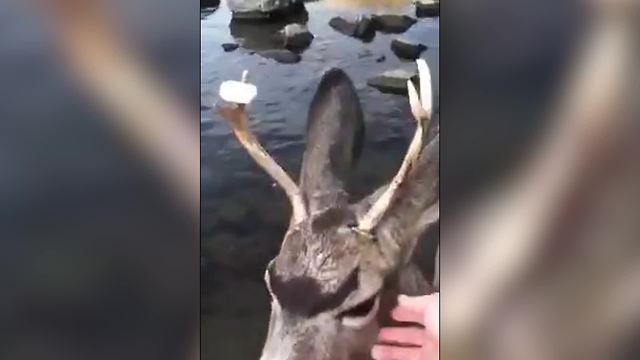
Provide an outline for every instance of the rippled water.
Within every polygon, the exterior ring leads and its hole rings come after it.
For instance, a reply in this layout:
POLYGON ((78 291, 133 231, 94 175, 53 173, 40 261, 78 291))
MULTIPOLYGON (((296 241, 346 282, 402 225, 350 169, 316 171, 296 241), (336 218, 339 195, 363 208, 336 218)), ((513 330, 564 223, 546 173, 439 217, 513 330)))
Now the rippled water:
POLYGON ((305 21, 315 38, 309 48, 302 53, 302 62, 295 64, 280 64, 260 56, 252 51, 273 48, 267 36, 285 25, 239 25, 231 22, 231 14, 223 4, 215 12, 201 12, 201 169, 202 203, 201 224, 203 257, 202 296, 202 354, 204 359, 254 359, 258 357, 267 328, 269 301, 261 279, 266 263, 276 254, 288 220, 289 207, 283 194, 253 163, 237 143, 222 120, 211 111, 220 83, 228 79, 238 79, 244 69, 248 69, 252 82, 258 86, 259 94, 251 106, 252 128, 268 151, 296 178, 304 146, 304 132, 308 107, 322 74, 331 67, 341 67, 352 78, 363 106, 367 131, 364 153, 354 176, 354 196, 359 196, 388 180, 400 163, 413 129, 407 99, 401 96, 384 94, 366 85, 367 79, 383 71, 400 67, 413 68, 415 63, 398 59, 390 50, 390 40, 400 37, 421 42, 429 47, 422 55, 432 69, 435 105, 438 101, 439 65, 439 19, 421 19, 403 35, 378 33, 370 44, 342 35, 329 27, 328 22, 334 15, 354 19, 358 14, 385 13, 414 15, 413 7, 406 1, 326 1, 305 3, 308 16, 296 20, 305 21), (222 43, 235 41, 242 37, 244 47, 227 54, 221 47, 222 43), (386 62, 375 62, 380 55, 386 55, 386 62))

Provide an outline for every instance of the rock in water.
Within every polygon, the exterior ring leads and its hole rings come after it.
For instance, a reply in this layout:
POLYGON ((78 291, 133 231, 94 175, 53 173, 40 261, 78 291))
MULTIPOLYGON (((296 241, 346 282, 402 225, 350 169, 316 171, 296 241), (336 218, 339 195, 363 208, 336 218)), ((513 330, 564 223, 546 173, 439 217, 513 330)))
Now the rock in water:
POLYGON ((391 49, 399 58, 404 59, 414 60, 418 58, 423 51, 428 48, 424 45, 419 43, 415 44, 405 40, 401 39, 394 39, 391 43, 391 49))
POLYGON ((427 17, 435 17, 439 16, 439 1, 420 0, 415 2, 416 16, 420 18, 427 17))
POLYGON ((305 25, 297 24, 293 23, 286 26, 280 33, 284 39, 284 46, 289 49, 294 50, 302 50, 308 47, 311 43, 314 38, 314 36, 308 29, 305 25))
POLYGON ((345 35, 350 36, 354 36, 355 34, 356 24, 348 21, 341 17, 334 17, 329 21, 329 25, 335 30, 345 35))
POLYGON ((200 7, 203 8, 216 8, 219 6, 220 0, 200 0, 200 7))
POLYGON ((375 35, 375 27, 373 22, 370 18, 365 16, 361 16, 357 21, 354 37, 367 41, 371 41, 375 35))
POLYGON ((280 63, 286 64, 290 64, 297 63, 302 59, 300 55, 288 50, 266 50, 264 51, 259 51, 258 54, 266 58, 272 59, 280 63))
POLYGON ((418 79, 417 70, 396 69, 385 72, 368 80, 367 83, 369 86, 374 87, 384 93, 389 93, 403 95, 407 95, 407 80, 411 79, 415 83, 418 79))
POLYGON ((292 14, 304 9, 304 5, 302 0, 227 0, 227 5, 231 11, 234 19, 267 19, 292 14))
POLYGON ((374 15, 372 18, 373 23, 376 30, 387 33, 403 33, 409 29, 417 20, 409 16, 405 15, 374 15))
POLYGON ((225 52, 230 52, 236 50, 239 46, 238 44, 232 43, 223 43, 221 46, 225 52))
POLYGON ((383 55, 379 57, 376 60, 376 62, 380 63, 385 61, 386 60, 386 56, 383 55))
POLYGON ((241 47, 250 51, 259 51, 275 49, 283 49, 285 45, 284 33, 283 28, 288 24, 305 24, 308 19, 305 12, 299 14, 288 16, 284 18, 272 21, 251 21, 244 19, 232 19, 229 24, 230 33, 237 43, 241 44, 241 47))
POLYGON ((341 17, 334 17, 329 21, 329 25, 335 30, 345 35, 360 39, 364 41, 370 41, 374 38, 375 34, 375 29, 373 21, 369 18, 365 16, 361 16, 356 22, 352 22, 348 21, 341 17))

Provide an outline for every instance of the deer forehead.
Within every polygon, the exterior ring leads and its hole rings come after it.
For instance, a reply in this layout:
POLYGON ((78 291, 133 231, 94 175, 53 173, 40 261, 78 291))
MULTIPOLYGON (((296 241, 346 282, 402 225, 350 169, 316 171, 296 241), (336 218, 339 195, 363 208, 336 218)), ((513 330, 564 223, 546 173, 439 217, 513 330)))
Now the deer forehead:
POLYGON ((351 239, 339 239, 327 237, 310 241, 301 241, 297 244, 288 241, 274 261, 273 273, 285 281, 296 278, 304 277, 313 279, 319 283, 322 291, 327 292, 335 291, 359 265, 361 254, 358 243, 351 239))
POLYGON ((280 251, 275 260, 275 271, 286 280, 293 277, 307 276, 320 281, 327 290, 334 290, 358 264, 362 248, 354 233, 347 224, 353 221, 354 215, 350 212, 339 209, 329 209, 309 219, 286 235, 280 251))

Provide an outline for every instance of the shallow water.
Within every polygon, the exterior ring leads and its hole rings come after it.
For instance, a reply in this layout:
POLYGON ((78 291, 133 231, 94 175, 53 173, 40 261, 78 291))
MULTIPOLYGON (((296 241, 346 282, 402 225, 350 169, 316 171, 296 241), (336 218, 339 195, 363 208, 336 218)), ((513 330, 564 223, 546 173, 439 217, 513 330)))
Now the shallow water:
POLYGON ((399 67, 414 68, 414 62, 400 60, 390 50, 390 41, 400 36, 429 46, 422 56, 429 64, 432 72, 436 111, 438 102, 439 64, 439 19, 421 19, 404 34, 378 34, 369 44, 343 35, 329 27, 328 22, 334 15, 353 19, 359 14, 386 13, 414 15, 414 10, 408 1, 326 1, 305 3, 308 14, 307 25, 315 37, 310 47, 301 53, 302 61, 296 64, 280 64, 251 52, 274 47, 267 36, 285 25, 246 25, 231 23, 231 14, 223 4, 215 12, 201 12, 201 172, 202 202, 201 225, 203 257, 202 296, 202 355, 204 359, 257 359, 267 328, 269 300, 261 278, 268 261, 276 254, 288 220, 289 208, 284 195, 253 163, 237 143, 222 120, 211 111, 220 83, 228 79, 238 79, 244 69, 248 69, 251 81, 258 86, 259 92, 249 111, 252 118, 252 128, 267 150, 295 177, 298 171, 304 146, 304 132, 308 107, 322 74, 331 67, 343 68, 353 81, 363 106, 367 131, 364 152, 354 175, 355 198, 388 181, 400 163, 413 130, 407 99, 401 96, 384 94, 366 85, 367 79, 381 72, 399 67), (223 51, 220 44, 237 40, 243 39, 243 47, 228 54, 223 51), (383 63, 375 62, 380 55, 387 57, 383 63))

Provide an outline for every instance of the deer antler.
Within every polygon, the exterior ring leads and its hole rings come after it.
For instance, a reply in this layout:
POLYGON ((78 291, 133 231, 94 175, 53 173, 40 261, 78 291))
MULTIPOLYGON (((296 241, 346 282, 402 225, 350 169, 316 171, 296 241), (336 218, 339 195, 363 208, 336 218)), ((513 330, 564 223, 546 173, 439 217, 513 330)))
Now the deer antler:
POLYGON ((392 203, 399 188, 406 178, 408 173, 418 159, 422 148, 423 133, 428 126, 432 113, 432 105, 431 78, 429 69, 426 63, 423 59, 417 59, 420 82, 420 90, 421 94, 420 98, 411 80, 407 80, 408 91, 411 110, 417 125, 416 131, 400 168, 395 176, 384 192, 376 201, 369 210, 359 222, 358 226, 358 230, 365 233, 369 233, 376 226, 392 203))
POLYGON ((242 82, 229 81, 222 84, 220 94, 225 100, 236 101, 227 106, 217 105, 217 112, 224 118, 231 128, 236 137, 256 163, 266 171, 285 191, 289 199, 293 209, 293 215, 294 223, 299 223, 307 217, 307 213, 303 198, 299 188, 286 172, 266 151, 261 145, 258 140, 249 129, 245 103, 249 103, 255 94, 255 87, 246 83, 247 72, 245 70, 242 82))

